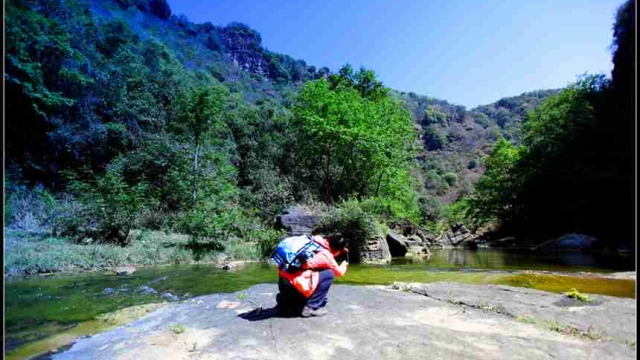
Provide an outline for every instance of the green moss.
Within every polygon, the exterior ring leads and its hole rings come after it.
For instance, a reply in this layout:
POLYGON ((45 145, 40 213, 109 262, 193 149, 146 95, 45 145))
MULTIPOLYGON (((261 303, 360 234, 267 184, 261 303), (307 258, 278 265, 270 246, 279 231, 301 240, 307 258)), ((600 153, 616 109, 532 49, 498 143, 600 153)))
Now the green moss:
POLYGON ((572 288, 578 289, 582 293, 600 294, 620 297, 635 298, 635 282, 632 280, 612 279, 595 276, 578 276, 562 275, 542 274, 531 272, 503 276, 495 283, 505 285, 530 288, 557 293, 563 293, 572 288))
POLYGON ((580 292, 577 289, 573 288, 571 290, 565 293, 566 296, 570 298, 586 302, 589 302, 590 300, 589 296, 580 292))
POLYGON ((531 324, 535 324, 536 322, 536 320, 535 319, 528 316, 523 315, 519 315, 515 317, 515 320, 521 323, 531 324))

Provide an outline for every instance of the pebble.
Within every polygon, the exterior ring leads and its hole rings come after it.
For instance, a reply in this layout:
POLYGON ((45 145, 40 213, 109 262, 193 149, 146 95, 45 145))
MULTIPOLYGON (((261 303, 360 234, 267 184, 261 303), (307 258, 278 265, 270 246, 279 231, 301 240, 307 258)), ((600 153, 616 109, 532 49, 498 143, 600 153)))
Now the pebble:
POLYGON ((112 288, 105 288, 104 290, 103 288, 102 294, 107 295, 111 295, 115 293, 115 290, 112 288))

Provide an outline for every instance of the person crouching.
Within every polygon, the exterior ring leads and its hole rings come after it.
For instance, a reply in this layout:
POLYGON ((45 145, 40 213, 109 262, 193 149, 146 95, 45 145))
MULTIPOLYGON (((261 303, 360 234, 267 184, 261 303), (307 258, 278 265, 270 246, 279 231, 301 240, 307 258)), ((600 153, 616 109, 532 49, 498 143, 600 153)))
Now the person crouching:
POLYGON ((317 235, 312 236, 312 240, 320 245, 321 249, 302 265, 301 270, 293 273, 289 273, 281 269, 278 270, 279 278, 279 293, 277 297, 277 306, 278 312, 284 315, 308 317, 315 316, 323 316, 328 313, 324 308, 328 301, 327 296, 335 275, 341 277, 347 272, 348 261, 343 261, 338 265, 335 258, 349 250, 346 248, 347 242, 345 238, 338 234, 324 237, 317 235))

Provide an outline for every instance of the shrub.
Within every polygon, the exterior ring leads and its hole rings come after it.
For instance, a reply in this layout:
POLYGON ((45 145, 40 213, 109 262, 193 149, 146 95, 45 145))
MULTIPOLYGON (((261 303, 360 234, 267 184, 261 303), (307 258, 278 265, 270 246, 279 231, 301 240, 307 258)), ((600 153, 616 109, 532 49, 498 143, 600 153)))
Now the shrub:
POLYGON ((315 231, 327 234, 337 232, 343 235, 349 242, 349 246, 351 250, 351 260, 356 263, 360 261, 359 255, 364 249, 367 240, 382 233, 381 226, 375 216, 365 211, 358 200, 351 200, 343 202, 332 214, 322 218, 315 231))
POLYGON ((93 181, 84 182, 72 179, 71 187, 75 193, 79 194, 79 199, 84 206, 87 214, 82 217, 83 221, 79 225, 78 234, 84 233, 81 229, 83 225, 85 230, 90 229, 90 221, 95 219, 97 223, 97 231, 90 231, 89 235, 97 237, 97 240, 116 243, 120 245, 127 245, 129 241, 129 232, 134 226, 137 215, 144 209, 146 202, 145 192, 147 187, 146 182, 141 182, 131 185, 124 181, 121 168, 122 162, 117 160, 109 166, 105 175, 93 181))
POLYGON ((92 239, 97 240, 98 221, 92 213, 88 210, 86 206, 68 194, 61 197, 58 203, 57 209, 57 215, 53 222, 53 231, 56 236, 68 237, 77 241, 88 239, 92 239))
POLYGON ((445 222, 449 225, 460 223, 467 223, 472 222, 468 215, 469 207, 469 203, 466 197, 458 200, 454 203, 443 208, 443 215, 445 222))
POLYGON ((56 213, 57 202, 54 196, 42 185, 40 183, 32 189, 22 185, 8 185, 7 189, 9 193, 7 196, 7 202, 5 205, 5 217, 8 225, 15 229, 29 232, 40 233, 47 232, 51 230, 56 213))
POLYGON ((442 204, 438 200, 431 196, 425 196, 418 199, 420 211, 420 223, 424 225, 437 222, 441 218, 442 210, 442 204))
POLYGON ((450 172, 449 172, 442 175, 442 179, 450 186, 452 186, 456 184, 458 180, 458 178, 457 174, 450 172))

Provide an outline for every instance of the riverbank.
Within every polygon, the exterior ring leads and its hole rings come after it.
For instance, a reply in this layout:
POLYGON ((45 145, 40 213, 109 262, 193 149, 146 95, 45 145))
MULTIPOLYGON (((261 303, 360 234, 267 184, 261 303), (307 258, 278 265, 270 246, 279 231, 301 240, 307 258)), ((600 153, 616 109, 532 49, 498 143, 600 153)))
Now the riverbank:
POLYGON ((428 354, 432 357, 454 359, 533 359, 571 358, 634 359, 636 350, 636 301, 605 296, 592 296, 589 302, 582 302, 560 294, 503 286, 436 283, 436 284, 387 287, 334 286, 331 291, 327 318, 283 318, 275 316, 271 309, 275 304, 276 285, 262 284, 236 293, 201 296, 181 303, 167 305, 127 325, 78 341, 66 351, 50 355, 53 360, 80 359, 155 359, 159 357, 213 359, 249 358, 276 359, 300 357, 346 359, 397 358, 421 358, 428 354), (257 306, 265 309, 259 314, 249 312, 257 306))
POLYGON ((148 266, 190 264, 216 264, 236 260, 258 260, 261 255, 256 244, 237 242, 226 244, 224 252, 214 251, 200 251, 189 246, 188 236, 179 234, 169 234, 159 231, 133 231, 131 245, 124 247, 107 244, 78 244, 68 239, 56 237, 46 234, 39 234, 5 229, 4 249, 5 253, 5 278, 20 277, 26 275, 64 273, 70 274, 84 272, 106 271, 116 267, 129 266, 148 266))

